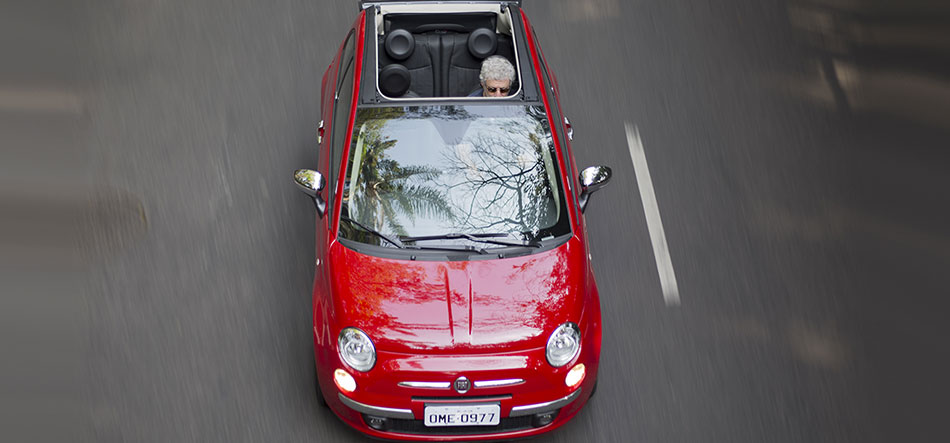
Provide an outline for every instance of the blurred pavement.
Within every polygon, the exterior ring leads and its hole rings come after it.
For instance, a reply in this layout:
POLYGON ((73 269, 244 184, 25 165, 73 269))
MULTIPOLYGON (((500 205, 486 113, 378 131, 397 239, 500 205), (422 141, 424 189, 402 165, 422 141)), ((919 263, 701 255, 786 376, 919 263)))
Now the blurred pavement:
MULTIPOLYGON (((563 110, 573 122, 578 166, 607 164, 615 179, 586 211, 604 314, 604 343, 598 396, 568 425, 536 442, 950 442, 945 420, 950 392, 950 324, 947 320, 950 275, 950 6, 939 1, 819 0, 804 1, 524 0, 560 86, 563 110), (681 307, 665 306, 623 124, 638 126, 679 284, 681 307)), ((310 320, 314 212, 290 180, 293 169, 314 166, 321 76, 358 10, 355 1, 175 1, 105 0, 93 2, 18 2, 0 14, 0 46, 12 62, 0 64, 0 212, 1 342, 4 346, 2 423, 9 441, 367 441, 320 407, 313 390, 310 320)))

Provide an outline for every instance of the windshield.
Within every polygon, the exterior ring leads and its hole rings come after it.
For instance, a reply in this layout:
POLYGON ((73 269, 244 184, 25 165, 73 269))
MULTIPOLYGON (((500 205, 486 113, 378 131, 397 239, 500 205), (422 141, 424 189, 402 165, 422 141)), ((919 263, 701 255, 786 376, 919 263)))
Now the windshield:
MULTIPOLYGON (((468 243, 466 238, 412 239, 408 237, 443 236, 447 234, 488 234, 523 241, 535 241, 571 233, 550 130, 543 108, 520 105, 425 106, 368 108, 358 110, 344 182, 341 215, 391 238, 397 238, 408 244, 430 245, 468 243)), ((340 222, 341 237, 369 244, 394 247, 380 237, 350 222, 340 222)))

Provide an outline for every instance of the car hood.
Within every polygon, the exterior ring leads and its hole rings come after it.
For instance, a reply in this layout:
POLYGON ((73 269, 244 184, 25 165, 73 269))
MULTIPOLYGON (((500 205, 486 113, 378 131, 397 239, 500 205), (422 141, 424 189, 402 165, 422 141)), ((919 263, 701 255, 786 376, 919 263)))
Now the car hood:
POLYGON ((413 353, 440 352, 501 352, 543 347, 554 328, 566 321, 578 321, 583 307, 587 259, 580 242, 573 238, 557 248, 520 257, 467 261, 417 261, 388 259, 362 254, 336 243, 332 249, 333 263, 331 282, 339 327, 355 326, 367 333, 380 351, 413 353))

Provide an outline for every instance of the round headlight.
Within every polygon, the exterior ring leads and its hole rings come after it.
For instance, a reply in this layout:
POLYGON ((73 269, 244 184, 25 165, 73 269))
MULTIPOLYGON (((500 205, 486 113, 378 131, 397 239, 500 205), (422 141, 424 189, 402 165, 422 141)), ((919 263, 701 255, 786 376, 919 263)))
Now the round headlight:
POLYGON ((574 323, 568 322, 559 326, 551 335, 547 343, 546 350, 546 356, 548 363, 555 367, 559 367, 563 366, 572 360, 579 353, 581 337, 579 327, 574 323))
POLYGON ((365 372, 370 370, 375 363, 376 357, 375 349, 373 344, 369 337, 358 329, 349 327, 343 329, 339 336, 338 343, 340 356, 345 363, 357 371, 365 372))

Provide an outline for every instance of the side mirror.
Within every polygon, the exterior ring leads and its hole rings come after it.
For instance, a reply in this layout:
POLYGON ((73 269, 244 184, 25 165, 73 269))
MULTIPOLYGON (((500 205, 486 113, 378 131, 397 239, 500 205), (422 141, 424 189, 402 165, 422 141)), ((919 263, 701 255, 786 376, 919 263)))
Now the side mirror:
POLYGON ((323 177, 319 172, 307 169, 299 169, 294 172, 294 180, 300 190, 312 198, 314 202, 318 215, 322 218, 326 210, 326 203, 320 195, 320 193, 325 186, 325 181, 323 177))
POLYGON ((606 166, 593 166, 585 169, 579 174, 579 179, 581 183, 582 192, 579 198, 580 208, 582 212, 585 210, 591 194, 605 186, 609 181, 612 175, 612 170, 606 166))

